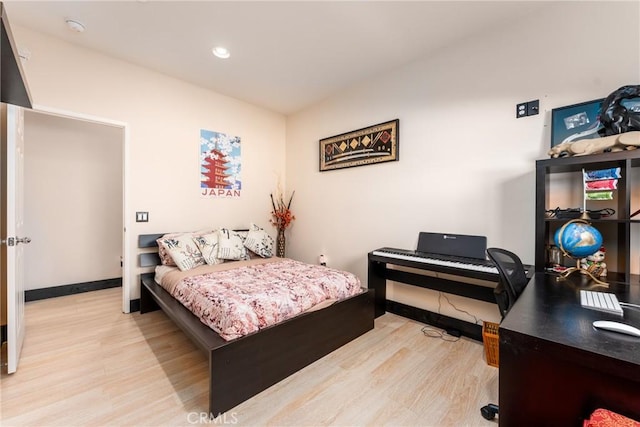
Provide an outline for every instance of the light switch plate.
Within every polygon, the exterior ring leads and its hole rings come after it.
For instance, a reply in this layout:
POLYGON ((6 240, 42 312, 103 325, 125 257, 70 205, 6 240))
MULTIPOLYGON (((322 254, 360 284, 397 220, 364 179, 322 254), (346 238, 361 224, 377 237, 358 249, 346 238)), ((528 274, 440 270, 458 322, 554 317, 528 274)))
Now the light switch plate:
POLYGON ((148 222, 149 218, 149 213, 147 212, 136 212, 136 222, 148 222))

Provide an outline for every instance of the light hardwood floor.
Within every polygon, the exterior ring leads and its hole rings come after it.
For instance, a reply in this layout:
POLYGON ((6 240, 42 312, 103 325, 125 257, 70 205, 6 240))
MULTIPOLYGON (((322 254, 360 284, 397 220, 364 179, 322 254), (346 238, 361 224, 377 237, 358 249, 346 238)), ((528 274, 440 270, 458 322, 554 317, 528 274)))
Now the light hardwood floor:
POLYGON ((203 420, 200 415, 207 412, 207 359, 161 311, 144 314, 121 314, 121 288, 105 290, 27 303, 26 310, 27 333, 18 371, 11 375, 1 374, 1 425, 6 426, 177 426, 199 425, 350 426, 370 425, 435 426, 490 426, 496 423, 482 419, 479 408, 489 402, 497 403, 498 370, 485 364, 482 344, 468 339, 451 342, 425 337, 421 331, 422 324, 388 313, 376 320, 375 329, 240 405, 215 420, 203 420))

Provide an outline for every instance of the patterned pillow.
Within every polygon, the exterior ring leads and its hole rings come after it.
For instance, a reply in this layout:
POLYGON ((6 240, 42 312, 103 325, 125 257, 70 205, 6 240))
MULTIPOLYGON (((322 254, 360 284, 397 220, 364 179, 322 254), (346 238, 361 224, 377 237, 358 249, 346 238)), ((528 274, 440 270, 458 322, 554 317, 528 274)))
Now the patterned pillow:
POLYGON ((218 232, 218 251, 217 258, 228 260, 244 260, 248 258, 247 252, 243 244, 243 240, 239 234, 231 229, 221 228, 218 232))
POLYGON ((158 247, 158 254, 160 258, 162 265, 172 266, 176 266, 175 262, 167 250, 166 246, 163 242, 164 239, 173 238, 184 235, 188 235, 192 237, 211 233, 215 230, 207 229, 203 229, 205 230, 200 230, 193 233, 172 233, 163 235, 162 237, 156 240, 158 247))
POLYGON ((249 230, 244 229, 242 230, 233 230, 235 233, 239 235, 243 242, 246 240, 249 230))
POLYGON ((195 236, 193 239, 200 250, 206 263, 212 265, 223 263, 225 260, 218 258, 218 244, 219 240, 217 231, 200 236, 195 236))
POLYGON ((177 267, 182 271, 186 271, 205 264, 205 261, 199 249, 195 243, 192 234, 183 234, 181 235, 162 239, 162 243, 166 248, 166 250, 171 257, 177 267))
POLYGON ((273 256, 273 252, 274 240, 264 229, 252 223, 245 239, 244 246, 251 251, 263 258, 268 258, 273 256))
POLYGON ((183 234, 184 233, 175 233, 171 234, 165 234, 160 238, 155 241, 158 245, 158 254, 163 265, 172 266, 176 265, 171 256, 168 252, 166 246, 163 242, 163 239, 174 238, 183 234))
POLYGON ((633 427, 640 426, 640 422, 634 420, 606 409, 598 408, 591 415, 589 419, 584 421, 582 425, 585 427, 619 427, 624 426, 633 427))

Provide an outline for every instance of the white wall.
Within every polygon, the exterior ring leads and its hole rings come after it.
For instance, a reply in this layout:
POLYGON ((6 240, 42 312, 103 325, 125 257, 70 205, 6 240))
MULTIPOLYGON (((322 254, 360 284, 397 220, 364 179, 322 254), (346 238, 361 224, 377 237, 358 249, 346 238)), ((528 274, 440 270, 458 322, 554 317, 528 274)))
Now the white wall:
POLYGON ((24 66, 26 77, 35 105, 126 123, 129 131, 128 203, 125 224, 131 243, 129 250, 132 269, 130 277, 132 299, 139 297, 139 273, 136 247, 138 234, 200 229, 206 227, 247 227, 250 220, 267 227, 270 208, 269 194, 274 190, 279 175, 284 183, 285 139, 285 120, 283 116, 143 68, 56 40, 16 25, 13 31, 17 45, 31 51, 31 58, 24 66), (242 196, 237 199, 209 199, 200 197, 199 178, 199 129, 207 129, 242 137, 242 196), (135 223, 135 211, 150 211, 149 223, 135 223))
MULTIPOLYGON (((327 256, 330 265, 355 272, 366 284, 368 252, 379 247, 415 248, 419 231, 487 235, 489 246, 505 247, 519 254, 525 263, 534 263, 534 230, 535 160, 545 158, 550 144, 550 112, 553 108, 599 98, 626 84, 639 84, 640 71, 639 2, 567 2, 550 5, 520 22, 514 22, 449 47, 426 59, 352 87, 318 105, 287 118, 287 189, 297 191, 293 209, 297 219, 287 235, 291 256, 314 263, 321 252, 327 256), (318 139, 400 118, 400 161, 318 173, 318 139), (515 119, 515 104, 540 98, 541 115, 515 119)), ((412 287, 391 285, 388 298, 437 312, 436 293, 412 287)), ((496 307, 455 298, 456 307, 466 308, 487 321, 497 317, 496 307)), ((442 313, 470 321, 469 316, 454 312, 443 300, 442 313)))
POLYGON ((32 112, 28 109, 25 113, 25 182, 24 189, 25 211, 25 233, 33 239, 25 252, 25 289, 35 289, 122 277, 120 258, 122 254, 122 173, 123 129, 32 112))
MULTIPOLYGON (((303 112, 288 118, 162 75, 58 41, 20 27, 13 28, 16 42, 33 53, 24 69, 36 104, 126 122, 130 129, 130 203, 126 211, 130 234, 195 229, 211 225, 243 226, 250 220, 266 223, 269 212, 268 194, 275 188, 277 174, 284 180, 286 159, 286 190, 297 190, 292 208, 297 218, 287 235, 288 256, 315 263, 320 252, 327 256, 330 265, 357 273, 366 284, 366 253, 380 246, 415 247, 419 230, 487 235, 490 246, 501 246, 518 252, 526 262, 533 263, 534 239, 534 160, 544 158, 549 145, 550 109, 602 97, 623 84, 637 84, 640 73, 637 2, 570 2, 548 5, 538 13, 449 47, 426 59, 355 86, 303 112), (400 162, 318 173, 318 139, 378 123, 395 118, 400 118, 400 162), (201 200, 197 190, 198 132, 202 127, 243 137, 243 195, 241 199, 201 200), (515 120, 515 104, 534 99, 541 100, 541 115, 515 120), (132 221, 136 210, 150 210, 151 223, 138 225, 132 221)), ((425 290, 415 295, 391 288, 394 299, 433 310, 438 308, 425 290)), ((133 269, 131 298, 139 297, 138 269, 133 269)), ((476 311, 487 319, 496 307, 479 307, 476 311)), ((135 241, 130 248, 132 259, 136 255, 135 241)))

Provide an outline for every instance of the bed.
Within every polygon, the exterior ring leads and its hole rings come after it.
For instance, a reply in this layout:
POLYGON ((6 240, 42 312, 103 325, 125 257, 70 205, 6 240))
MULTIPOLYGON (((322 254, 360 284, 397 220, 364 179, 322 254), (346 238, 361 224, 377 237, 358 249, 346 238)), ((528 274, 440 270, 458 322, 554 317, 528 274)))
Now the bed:
MULTIPOLYGON (((209 413, 214 417, 227 411, 246 400, 372 329, 374 324, 374 307, 373 290, 366 290, 356 295, 334 303, 328 307, 302 314, 245 336, 227 341, 201 321, 155 281, 155 273, 141 274, 140 309, 142 315, 161 308, 195 344, 208 355, 209 363, 209 413)), ((151 267, 160 264, 159 255, 153 251, 139 254, 140 267, 151 267)), ((164 234, 147 234, 138 236, 138 248, 157 248, 156 240, 164 234)))

